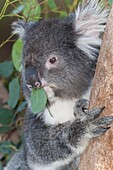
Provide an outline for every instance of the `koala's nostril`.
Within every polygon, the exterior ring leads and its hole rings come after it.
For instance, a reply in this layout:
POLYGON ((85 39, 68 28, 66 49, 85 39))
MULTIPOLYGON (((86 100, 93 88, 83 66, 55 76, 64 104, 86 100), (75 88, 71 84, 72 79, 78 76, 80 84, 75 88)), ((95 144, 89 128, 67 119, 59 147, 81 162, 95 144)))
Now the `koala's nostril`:
POLYGON ((42 84, 38 82, 35 83, 31 85, 29 84, 27 84, 27 88, 28 87, 30 91, 34 89, 35 88, 41 88, 42 86, 42 84))
POLYGON ((35 85, 36 88, 39 88, 43 85, 39 82, 36 82, 35 85))

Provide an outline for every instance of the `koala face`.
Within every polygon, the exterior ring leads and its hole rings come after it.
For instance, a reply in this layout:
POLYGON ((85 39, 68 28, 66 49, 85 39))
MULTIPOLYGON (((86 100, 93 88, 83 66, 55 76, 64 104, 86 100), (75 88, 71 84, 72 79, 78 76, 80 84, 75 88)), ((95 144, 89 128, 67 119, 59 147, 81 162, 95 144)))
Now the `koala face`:
POLYGON ((31 88, 37 88, 44 87, 47 93, 48 97, 58 97, 64 99, 72 99, 79 98, 87 91, 91 84, 95 69, 98 54, 101 43, 100 35, 104 30, 108 14, 106 10, 103 11, 100 7, 95 6, 93 1, 91 1, 91 4, 87 6, 79 7, 75 14, 72 14, 67 17, 63 19, 52 19, 44 21, 38 22, 32 22, 26 23, 22 21, 15 22, 13 25, 14 33, 18 34, 22 38, 24 42, 22 63, 23 67, 22 72, 22 79, 25 96, 28 100, 30 94, 31 88))
POLYGON ((67 23, 63 20, 49 20, 47 21, 43 21, 39 23, 35 23, 31 25, 29 29, 27 30, 24 42, 23 53, 23 65, 25 80, 28 88, 39 87, 44 87, 49 95, 50 87, 55 96, 63 98, 78 98, 87 90, 90 85, 94 70, 92 72, 91 69, 95 67, 95 63, 94 63, 87 59, 87 55, 83 52, 76 46, 76 42, 77 36, 74 31, 73 25, 67 23))

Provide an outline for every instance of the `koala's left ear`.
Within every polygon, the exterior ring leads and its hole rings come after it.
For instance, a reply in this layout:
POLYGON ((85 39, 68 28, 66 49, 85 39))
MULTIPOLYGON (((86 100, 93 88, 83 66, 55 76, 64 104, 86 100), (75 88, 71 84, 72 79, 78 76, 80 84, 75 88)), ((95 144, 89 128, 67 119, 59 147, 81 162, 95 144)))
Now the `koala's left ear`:
POLYGON ((13 34, 16 34, 20 37, 18 38, 24 39, 26 32, 26 31, 28 28, 30 24, 31 23, 28 23, 22 20, 17 20, 19 21, 14 22, 12 25, 13 34))
POLYGON ((75 15, 70 15, 70 21, 72 21, 74 17, 73 26, 74 30, 77 36, 76 44, 78 48, 79 48, 85 52, 91 59, 94 59, 95 57, 95 53, 96 55, 98 51, 97 48, 98 47, 101 45, 101 41, 102 39, 100 35, 104 32, 104 30, 109 13, 109 9, 105 9, 103 5, 102 1, 98 0, 88 0, 83 3, 85 4, 79 4, 77 10, 76 9, 75 15))

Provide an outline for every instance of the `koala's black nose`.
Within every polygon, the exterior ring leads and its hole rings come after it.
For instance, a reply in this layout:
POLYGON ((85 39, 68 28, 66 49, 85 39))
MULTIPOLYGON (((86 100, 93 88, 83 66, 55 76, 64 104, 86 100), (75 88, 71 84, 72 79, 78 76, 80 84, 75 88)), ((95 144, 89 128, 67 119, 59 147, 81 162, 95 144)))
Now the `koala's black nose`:
POLYGON ((28 86, 28 87, 35 88, 40 88, 42 85, 40 76, 36 68, 37 67, 35 67, 31 65, 29 66, 25 69, 25 76, 26 82, 28 86))

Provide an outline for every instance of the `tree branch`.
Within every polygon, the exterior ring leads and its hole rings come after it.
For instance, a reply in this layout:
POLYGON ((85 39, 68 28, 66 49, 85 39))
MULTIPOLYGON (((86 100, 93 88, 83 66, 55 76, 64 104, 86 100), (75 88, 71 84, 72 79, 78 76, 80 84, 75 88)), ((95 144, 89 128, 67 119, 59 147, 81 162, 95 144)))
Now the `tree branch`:
MULTIPOLYGON (((103 43, 101 48, 98 62, 96 72, 94 79, 90 102, 91 102, 90 108, 94 108, 96 106, 105 106, 105 110, 101 116, 113 115, 113 5, 111 11, 108 21, 103 39, 103 43)), ((111 127, 111 128, 106 134, 101 137, 92 140, 89 145, 87 149, 81 159, 81 164, 80 162, 79 170, 113 170, 113 123, 111 127)))

